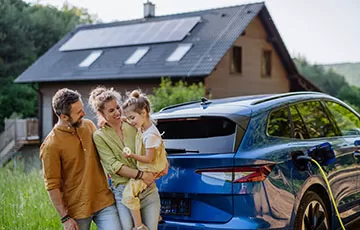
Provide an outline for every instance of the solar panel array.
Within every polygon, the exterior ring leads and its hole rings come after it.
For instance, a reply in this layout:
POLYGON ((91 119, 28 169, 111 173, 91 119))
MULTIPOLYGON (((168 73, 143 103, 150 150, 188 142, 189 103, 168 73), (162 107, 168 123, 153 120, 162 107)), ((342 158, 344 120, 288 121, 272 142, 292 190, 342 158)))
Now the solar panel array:
POLYGON ((78 31, 76 34, 60 47, 59 51, 66 51, 90 49, 134 45, 181 41, 193 29, 196 24, 200 21, 201 17, 187 17, 189 18, 176 19, 154 22, 148 22, 131 25, 118 26, 103 28, 83 30, 78 31))

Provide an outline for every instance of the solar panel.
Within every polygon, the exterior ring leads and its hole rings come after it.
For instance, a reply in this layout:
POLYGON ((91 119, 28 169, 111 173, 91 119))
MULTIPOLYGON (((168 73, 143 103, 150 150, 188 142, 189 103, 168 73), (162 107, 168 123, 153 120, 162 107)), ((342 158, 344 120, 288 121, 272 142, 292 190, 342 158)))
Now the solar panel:
POLYGON ((112 27, 82 30, 79 31, 64 44, 60 47, 59 51, 67 51, 89 49, 134 45, 158 43, 178 41, 183 40, 188 33, 194 28, 196 24, 200 21, 201 17, 197 16, 198 17, 192 17, 154 22, 148 22, 131 25, 116 26, 112 27))

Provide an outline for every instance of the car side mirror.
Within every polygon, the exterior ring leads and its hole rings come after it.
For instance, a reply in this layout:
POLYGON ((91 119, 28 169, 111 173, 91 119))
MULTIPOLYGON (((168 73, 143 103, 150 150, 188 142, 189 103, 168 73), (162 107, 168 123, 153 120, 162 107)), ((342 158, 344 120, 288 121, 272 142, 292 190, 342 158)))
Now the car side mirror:
POLYGON ((331 144, 327 142, 326 142, 319 145, 312 147, 308 149, 308 156, 315 160, 321 165, 328 165, 334 162, 336 158, 334 151, 334 150, 331 144))

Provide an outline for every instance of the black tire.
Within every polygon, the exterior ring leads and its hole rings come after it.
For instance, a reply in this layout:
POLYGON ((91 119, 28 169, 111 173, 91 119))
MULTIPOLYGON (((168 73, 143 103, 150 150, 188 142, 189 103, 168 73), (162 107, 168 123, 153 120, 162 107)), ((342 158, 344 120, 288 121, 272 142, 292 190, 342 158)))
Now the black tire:
POLYGON ((331 229, 329 211, 327 207, 321 198, 318 194, 312 191, 308 191, 303 197, 299 206, 296 216, 294 227, 295 230, 327 230, 331 229))

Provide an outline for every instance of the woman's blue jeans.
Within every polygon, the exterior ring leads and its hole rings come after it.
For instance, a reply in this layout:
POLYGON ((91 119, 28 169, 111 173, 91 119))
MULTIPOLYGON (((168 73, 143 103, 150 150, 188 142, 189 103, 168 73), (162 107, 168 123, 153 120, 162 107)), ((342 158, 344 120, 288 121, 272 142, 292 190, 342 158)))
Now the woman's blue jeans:
POLYGON ((92 221, 94 221, 97 226, 98 230, 117 230, 120 228, 120 224, 118 214, 115 205, 111 205, 95 213, 90 217, 82 219, 76 219, 76 221, 80 230, 90 230, 90 226, 92 221))
MULTIPOLYGON (((141 215, 143 223, 151 230, 158 230, 158 224, 160 212, 160 199, 159 195, 158 190, 155 183, 154 183, 139 194, 141 215)), ((126 184, 119 184, 116 188, 112 188, 115 197, 118 213, 120 218, 120 222, 123 230, 131 230, 134 226, 131 214, 128 208, 123 205, 121 201, 122 199, 122 194, 126 184)))

